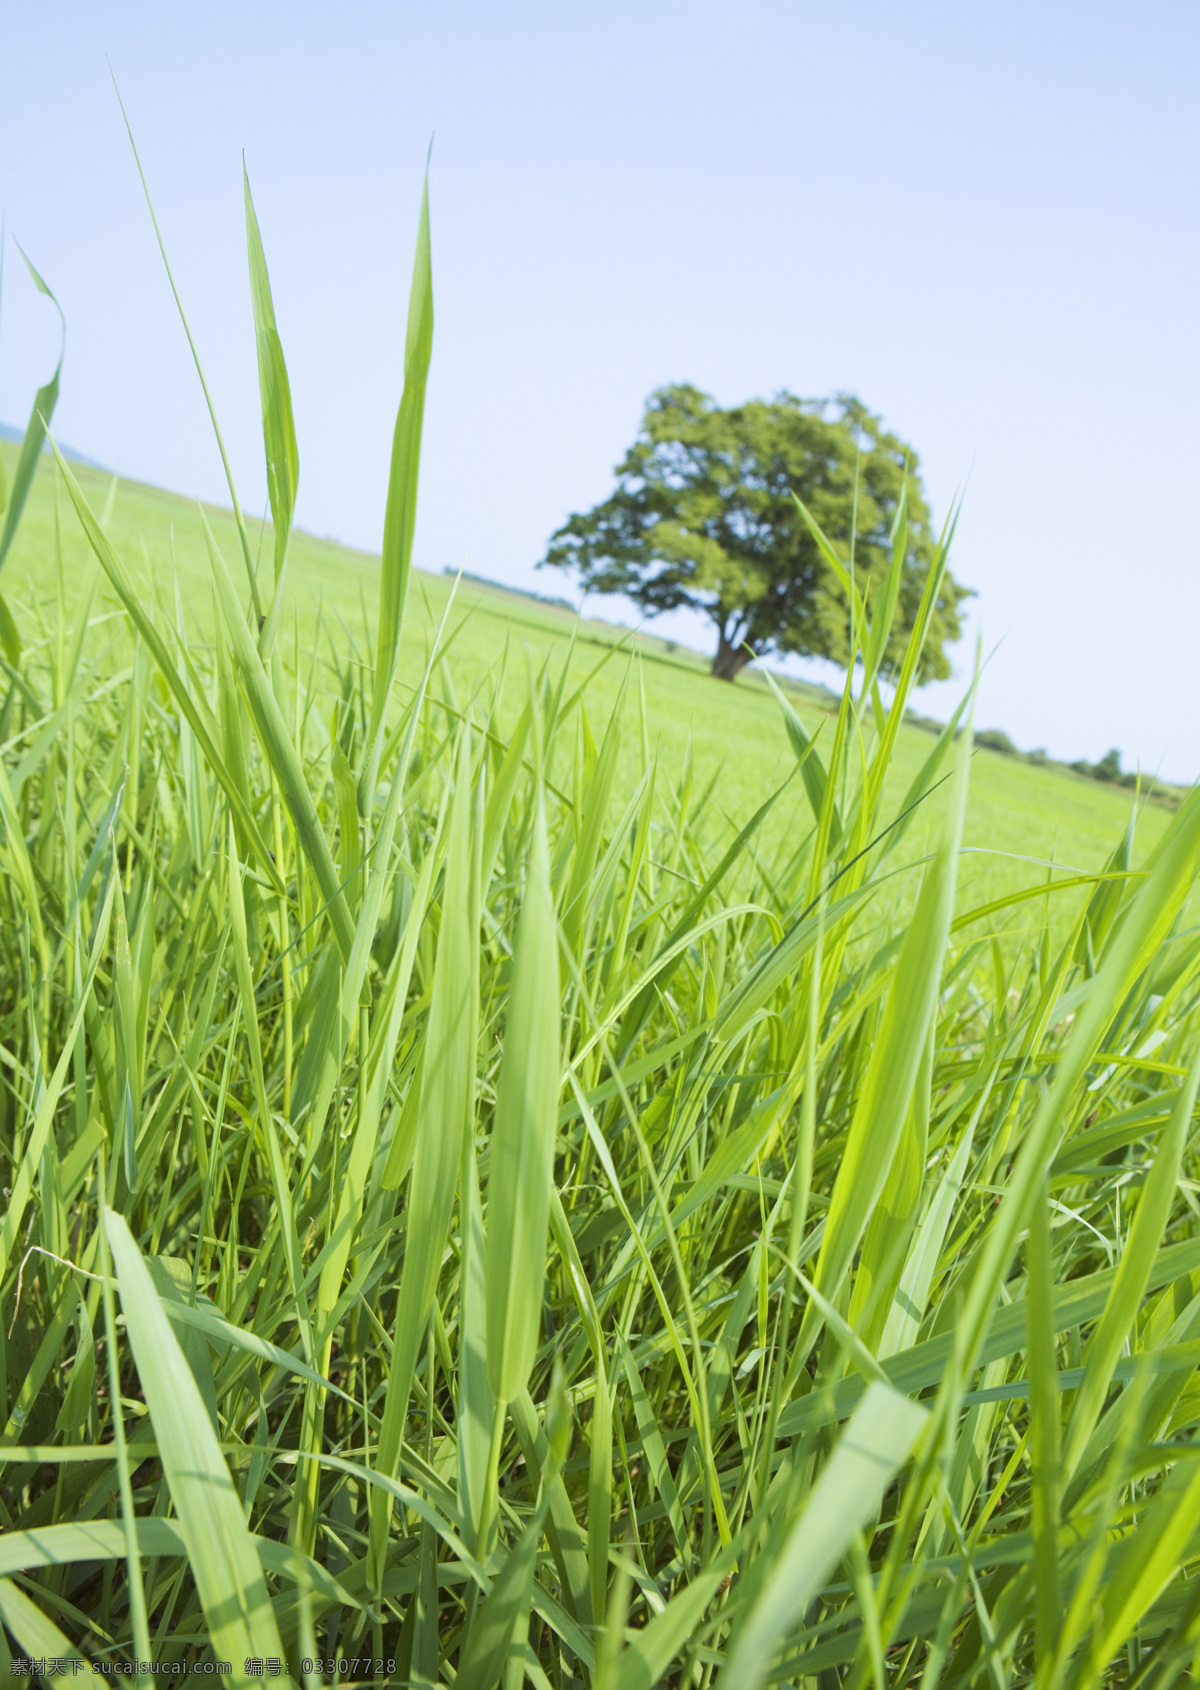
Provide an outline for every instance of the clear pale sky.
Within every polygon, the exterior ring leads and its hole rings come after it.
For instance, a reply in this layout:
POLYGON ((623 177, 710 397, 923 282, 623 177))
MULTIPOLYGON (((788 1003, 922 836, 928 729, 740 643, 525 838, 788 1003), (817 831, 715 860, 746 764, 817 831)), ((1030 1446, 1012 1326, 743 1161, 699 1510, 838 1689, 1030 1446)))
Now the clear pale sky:
MULTIPOLYGON (((104 56, 120 84, 247 507, 266 504, 239 172, 246 151, 291 379, 301 454, 298 524, 372 550, 380 540, 420 183, 429 139, 436 323, 415 557, 555 593, 568 582, 533 566, 565 515, 602 499, 654 387, 687 379, 729 404, 786 387, 807 397, 852 390, 916 447, 937 520, 966 485, 953 571, 978 591, 952 683, 923 690, 916 708, 946 714, 972 665, 976 629, 992 649, 975 721, 1059 756, 1099 758, 1109 747, 1178 781, 1200 773, 1199 633, 1200 10, 1193 4, 773 4, 754 0, 580 4, 65 4, 50 1, 6 13, 0 69, 0 197, 9 225, 61 299, 69 330, 57 434, 122 474, 220 500, 221 468, 152 234, 104 56)), ((0 419, 20 425, 56 354, 56 324, 7 243, 0 331, 0 419)))

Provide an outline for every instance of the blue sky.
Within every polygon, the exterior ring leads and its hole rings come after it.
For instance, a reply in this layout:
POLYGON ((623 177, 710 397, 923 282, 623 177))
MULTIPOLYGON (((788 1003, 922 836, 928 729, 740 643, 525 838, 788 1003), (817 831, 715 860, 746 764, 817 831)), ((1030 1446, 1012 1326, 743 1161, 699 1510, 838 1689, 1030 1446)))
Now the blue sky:
MULTIPOLYGON (((246 150, 298 417, 301 526, 374 550, 381 534, 390 436, 400 389, 405 307, 422 170, 429 136, 436 320, 417 545, 420 566, 454 566, 555 593, 565 584, 532 568, 564 516, 604 497, 653 387, 687 379, 729 404, 785 387, 809 397, 852 390, 916 447, 936 517, 966 485, 954 572, 978 591, 953 682, 923 690, 917 708, 947 713, 972 663, 975 630, 995 653, 984 678, 976 725, 1004 727, 1020 745, 1096 759, 1111 746, 1176 780, 1200 773, 1197 670, 1200 242, 1200 11, 1192 4, 722 4, 486 5, 44 4, 8 15, 0 80, 0 202, 15 233, 63 302, 69 333, 57 432, 77 448, 129 475, 219 500, 221 469, 149 224, 105 59, 120 83, 247 507, 265 503, 239 177, 246 150)), ((21 272, 9 243, 0 329, 0 419, 21 423, 57 349, 53 317, 21 272)))

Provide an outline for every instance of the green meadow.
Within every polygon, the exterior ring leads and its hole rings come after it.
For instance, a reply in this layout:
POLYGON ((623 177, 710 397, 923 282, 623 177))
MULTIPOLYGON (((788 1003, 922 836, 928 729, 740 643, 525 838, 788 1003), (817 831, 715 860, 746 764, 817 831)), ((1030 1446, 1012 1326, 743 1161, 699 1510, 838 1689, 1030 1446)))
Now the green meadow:
POLYGON ((1194 1681, 1200 1644, 1200 1211, 1194 1127, 1200 1071, 1200 936, 1187 917, 1200 862, 1200 794, 1171 807, 974 746, 969 705, 941 731, 913 724, 914 680, 950 554, 939 545, 889 697, 877 687, 906 551, 901 536, 880 593, 866 605, 836 545, 819 541, 843 591, 859 679, 835 698, 759 674, 715 683, 699 656, 479 583, 417 573, 411 557, 432 307, 427 222, 420 228, 381 559, 291 533, 299 455, 264 257, 247 189, 247 230, 273 528, 43 456, 0 584, 10 616, 0 689, 0 1672, 26 1681, 46 1668, 351 1684, 595 1690, 1165 1685, 1194 1681))
MULTIPOLYGON (((603 724, 621 692, 632 655, 640 660, 620 778, 632 783, 643 761, 643 740, 677 784, 689 753, 695 789, 711 792, 706 815, 714 834, 735 831, 796 766, 777 705, 762 678, 752 671, 734 685, 713 684, 704 655, 654 637, 651 625, 638 632, 575 616, 540 600, 465 577, 457 592, 449 670, 464 697, 487 685, 504 653, 523 664, 526 648, 537 666, 569 652, 578 678, 588 677, 588 711, 603 724)), ((1052 765, 1040 766, 977 747, 974 758, 963 845, 973 854, 960 869, 961 884, 982 902, 1029 884, 1031 858, 1087 870, 1110 852, 1128 824, 1134 795, 1052 765)), ((197 505, 175 494, 133 482, 118 482, 109 531, 147 600, 173 605, 176 581, 196 637, 208 641, 212 625, 211 575, 197 505)), ((379 596, 379 559, 297 532, 291 539, 291 595, 302 648, 316 651, 322 670, 372 661, 372 609, 379 596)), ((9 596, 25 603, 31 626, 52 613, 55 542, 54 476, 47 462, 37 478, 4 578, 9 596)), ((413 573, 411 610, 404 634, 400 684, 412 686, 451 589, 448 576, 413 573)), ((933 740, 927 729, 904 725, 895 744, 890 780, 898 792, 907 788, 927 757, 933 740)), ((92 562, 86 539, 60 493, 59 520, 68 590, 77 591, 92 562)), ((784 680, 787 695, 811 734, 837 705, 816 689, 784 680)), ((1144 854, 1159 839, 1170 813, 1157 802, 1141 806, 1134 854, 1144 854)), ((78 480, 98 512, 113 487, 110 475, 80 466, 78 480)), ((228 557, 238 545, 232 512, 208 506, 206 516, 228 557)), ((806 803, 799 792, 794 803, 765 829, 767 839, 783 839, 806 803)), ((912 831, 931 845, 942 800, 935 794, 912 831)), ((251 523, 256 554, 271 547, 271 528, 251 523)), ((97 614, 114 610, 118 601, 102 581, 97 614)), ((520 707, 515 693, 499 712, 502 723, 514 721, 520 707)), ((18 448, 0 444, 10 478, 18 448)), ((1079 899, 1067 897, 1061 906, 1065 918, 1079 899)), ((996 931, 1022 931, 997 917, 996 931)), ((968 670, 971 654, 958 650, 959 666, 968 670)), ((559 582, 550 576, 543 590, 551 597, 559 582)))

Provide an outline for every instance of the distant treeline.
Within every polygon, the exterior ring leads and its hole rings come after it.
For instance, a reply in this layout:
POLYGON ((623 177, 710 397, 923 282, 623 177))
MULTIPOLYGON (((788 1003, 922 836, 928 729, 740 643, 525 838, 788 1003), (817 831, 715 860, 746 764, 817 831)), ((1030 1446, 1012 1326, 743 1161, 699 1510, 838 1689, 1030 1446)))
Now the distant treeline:
MULTIPOLYGON (((1026 752, 1022 751, 1003 730, 988 729, 975 732, 974 741, 976 746, 1003 754, 1032 765, 1067 770, 1096 781, 1132 789, 1140 785, 1146 795, 1173 808, 1178 807, 1186 789, 1160 782, 1152 777, 1122 769, 1119 749, 1112 748, 1095 764, 1082 759, 1067 763, 1051 758, 1043 747, 1026 752)), ((941 732, 942 724, 909 712, 907 718, 912 725, 934 732, 941 732)))
MULTIPOLYGON (((578 613, 578 606, 564 597, 541 594, 529 589, 498 581, 492 578, 468 571, 461 570, 462 579, 506 593, 526 598, 566 611, 574 616, 578 613)), ((454 577, 460 575, 459 571, 450 566, 444 566, 443 574, 454 577)))

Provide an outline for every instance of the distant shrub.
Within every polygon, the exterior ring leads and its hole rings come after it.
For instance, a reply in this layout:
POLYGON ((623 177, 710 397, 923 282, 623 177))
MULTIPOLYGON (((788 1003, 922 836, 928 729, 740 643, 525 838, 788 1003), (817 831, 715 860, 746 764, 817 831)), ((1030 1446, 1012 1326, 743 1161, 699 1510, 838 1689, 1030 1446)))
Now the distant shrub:
POLYGON ((975 745, 1007 755, 1019 755, 1018 748, 1006 733, 1001 730, 983 730, 975 734, 975 745))
POLYGON ((1047 752, 1045 748, 1036 748, 1027 754, 1027 761, 1032 764, 1039 766, 1047 764, 1049 760, 1047 752))
POLYGON ((1072 770, 1097 781, 1119 785, 1126 788, 1133 788, 1137 786, 1139 776, 1133 771, 1122 771, 1119 749, 1111 748, 1101 760, 1094 764, 1081 759, 1068 765, 1072 770))

